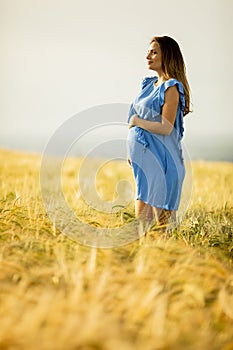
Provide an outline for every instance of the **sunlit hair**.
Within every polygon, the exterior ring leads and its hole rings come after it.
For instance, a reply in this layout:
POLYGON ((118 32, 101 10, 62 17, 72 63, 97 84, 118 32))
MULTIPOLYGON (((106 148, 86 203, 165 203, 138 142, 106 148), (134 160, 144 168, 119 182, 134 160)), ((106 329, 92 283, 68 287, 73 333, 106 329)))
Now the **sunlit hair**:
POLYGON ((184 90, 185 98, 185 104, 184 115, 188 114, 191 110, 190 109, 190 88, 187 80, 186 73, 186 69, 183 57, 180 48, 178 44, 175 40, 170 37, 166 36, 156 36, 151 39, 150 45, 154 42, 158 44, 161 50, 162 54, 162 68, 166 79, 174 78, 181 82, 183 86, 184 90))

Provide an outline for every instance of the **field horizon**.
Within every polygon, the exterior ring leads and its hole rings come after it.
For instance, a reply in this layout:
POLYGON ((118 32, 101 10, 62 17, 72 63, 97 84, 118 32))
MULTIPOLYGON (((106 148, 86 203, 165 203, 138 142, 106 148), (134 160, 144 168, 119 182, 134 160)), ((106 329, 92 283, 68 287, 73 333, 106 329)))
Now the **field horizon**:
MULTIPOLYGON (((182 142, 187 150, 192 161, 196 161, 200 160, 218 162, 233 162, 232 149, 233 145, 232 138, 230 131, 223 133, 216 132, 209 134, 209 131, 199 131, 197 132, 189 132, 185 133, 182 142)), ((0 149, 7 149, 13 151, 19 151, 26 154, 29 153, 42 154, 45 147, 51 138, 51 134, 24 134, 26 135, 18 134, 0 134, 1 144, 0 149)), ((79 144, 80 148, 80 152, 79 156, 83 156, 86 152, 86 149, 88 149, 92 146, 93 142, 91 139, 89 143, 87 139, 84 144, 79 144)), ((111 156, 111 152, 109 152, 108 156, 111 156)))
MULTIPOLYGON (((7 350, 175 350, 233 350, 233 229, 232 225, 233 211, 233 162, 192 161, 193 182, 192 199, 180 225, 167 235, 155 230, 129 244, 109 249, 94 248, 79 244, 65 235, 50 221, 42 201, 39 179, 42 154, 0 149, 0 341, 0 349, 7 350)), ((80 218, 89 225, 95 227, 111 227, 123 225, 134 219, 134 207, 133 200, 119 211, 104 214, 93 209, 77 195, 76 178, 79 161, 73 158, 67 160, 62 173, 62 186, 66 200, 80 218)), ((132 181, 130 169, 122 164, 118 167, 116 162, 103 168, 98 175, 96 186, 103 200, 108 201, 116 198, 115 183, 123 178, 132 181)))

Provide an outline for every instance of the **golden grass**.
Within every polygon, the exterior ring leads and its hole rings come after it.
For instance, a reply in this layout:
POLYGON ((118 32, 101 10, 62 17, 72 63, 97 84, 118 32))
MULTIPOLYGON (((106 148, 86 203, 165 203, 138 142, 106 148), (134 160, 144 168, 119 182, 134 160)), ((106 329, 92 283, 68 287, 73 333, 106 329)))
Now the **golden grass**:
MULTIPOLYGON (((126 246, 112 249, 98 249, 82 246, 72 241, 58 231, 49 220, 41 199, 39 185, 40 157, 2 150, 0 154, 0 335, 0 349, 45 350, 158 350, 190 350, 233 350, 233 270, 232 266, 233 250, 232 234, 233 164, 227 163, 193 162, 194 189, 191 205, 181 225, 173 231, 170 237, 165 238, 156 233, 126 246)), ((112 225, 113 217, 119 225, 133 215, 133 203, 119 213, 104 214, 94 212, 87 206, 80 207, 80 215, 85 222, 97 222, 99 226, 112 225)), ((64 191, 72 206, 76 203, 72 193, 76 192, 74 164, 77 160, 69 160, 67 167, 64 171, 64 191)), ((105 179, 106 173, 110 178, 115 165, 106 165, 107 172, 101 171, 97 185, 105 201, 117 195, 105 179)), ((129 169, 122 167, 122 174, 114 170, 117 181, 122 177, 131 176, 129 169)))

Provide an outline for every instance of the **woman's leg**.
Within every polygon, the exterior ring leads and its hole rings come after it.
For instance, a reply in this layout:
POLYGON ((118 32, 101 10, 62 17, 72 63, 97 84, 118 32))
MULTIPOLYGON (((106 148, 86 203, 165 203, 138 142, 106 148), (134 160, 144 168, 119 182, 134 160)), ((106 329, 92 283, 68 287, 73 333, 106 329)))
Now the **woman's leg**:
POLYGON ((135 205, 135 214, 136 218, 137 218, 148 221, 152 222, 154 218, 154 216, 153 207, 147 204, 140 200, 136 200, 135 205))
POLYGON ((166 210, 162 208, 155 208, 155 212, 157 224, 159 226, 163 225, 167 225, 171 222, 169 221, 175 221, 176 219, 176 211, 168 210, 166 210))

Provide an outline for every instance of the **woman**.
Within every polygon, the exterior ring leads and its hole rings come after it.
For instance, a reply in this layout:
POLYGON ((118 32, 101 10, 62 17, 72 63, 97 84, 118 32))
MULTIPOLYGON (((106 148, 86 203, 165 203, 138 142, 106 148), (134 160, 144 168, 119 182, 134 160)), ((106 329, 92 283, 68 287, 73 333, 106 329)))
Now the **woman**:
POLYGON ((156 72, 156 76, 145 78, 142 82, 142 87, 141 91, 132 104, 130 108, 128 121, 129 125, 128 144, 129 162, 132 167, 136 184, 136 193, 135 214, 137 218, 145 220, 151 224, 154 219, 154 213, 159 226, 165 226, 173 219, 175 222, 175 213, 179 207, 182 185, 185 174, 185 169, 182 155, 181 142, 184 130, 183 125, 183 116, 190 112, 190 92, 189 85, 187 80, 184 61, 179 46, 175 40, 167 36, 153 37, 146 57, 148 68, 156 72))

